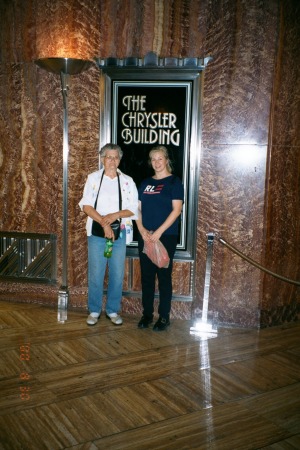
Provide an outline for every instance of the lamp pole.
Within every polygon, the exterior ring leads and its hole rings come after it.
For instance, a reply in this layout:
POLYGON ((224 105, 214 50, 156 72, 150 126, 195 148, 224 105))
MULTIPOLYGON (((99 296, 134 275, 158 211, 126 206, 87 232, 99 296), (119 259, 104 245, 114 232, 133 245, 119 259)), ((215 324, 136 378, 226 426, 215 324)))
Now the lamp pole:
POLYGON ((58 315, 59 321, 64 322, 67 318, 67 312, 69 295, 68 288, 68 166, 69 152, 68 129, 68 76, 78 74, 89 68, 92 63, 91 61, 71 58, 45 58, 34 61, 38 66, 48 71, 56 74, 60 74, 61 84, 61 90, 63 98, 63 217, 62 240, 62 283, 59 289, 58 296, 58 315))

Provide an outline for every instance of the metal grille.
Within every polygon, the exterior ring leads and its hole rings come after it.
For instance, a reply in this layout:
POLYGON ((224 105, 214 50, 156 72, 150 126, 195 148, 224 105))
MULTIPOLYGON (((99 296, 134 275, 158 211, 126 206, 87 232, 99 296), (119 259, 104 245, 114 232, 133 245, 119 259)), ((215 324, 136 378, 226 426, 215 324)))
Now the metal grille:
POLYGON ((52 234, 21 233, 13 232, 0 232, 0 280, 26 281, 51 284, 56 283, 56 273, 57 269, 56 258, 56 235, 52 234))

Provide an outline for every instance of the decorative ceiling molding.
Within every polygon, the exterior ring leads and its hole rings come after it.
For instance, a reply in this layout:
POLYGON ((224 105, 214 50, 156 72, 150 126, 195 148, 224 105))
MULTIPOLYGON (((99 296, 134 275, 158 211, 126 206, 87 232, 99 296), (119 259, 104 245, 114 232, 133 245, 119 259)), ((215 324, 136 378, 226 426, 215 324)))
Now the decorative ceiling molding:
POLYGON ((108 58, 95 58, 96 64, 100 69, 117 68, 126 68, 139 70, 140 69, 157 69, 161 70, 166 69, 193 70, 202 71, 213 58, 210 56, 203 58, 184 58, 168 57, 160 58, 153 52, 149 52, 144 58, 132 57, 128 57, 123 59, 110 57, 108 58))

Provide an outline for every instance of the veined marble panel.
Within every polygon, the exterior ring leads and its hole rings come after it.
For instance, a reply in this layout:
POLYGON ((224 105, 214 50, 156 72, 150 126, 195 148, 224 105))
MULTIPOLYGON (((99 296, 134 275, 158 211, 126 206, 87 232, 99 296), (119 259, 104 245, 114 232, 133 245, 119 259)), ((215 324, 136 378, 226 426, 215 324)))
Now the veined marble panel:
POLYGON ((207 15, 205 41, 205 54, 213 56, 213 61, 208 65, 205 71, 203 114, 203 141, 205 145, 232 144, 266 145, 268 141, 270 105, 271 100, 274 74, 274 61, 276 54, 276 47, 278 27, 279 3, 275 1, 262 3, 254 2, 243 3, 232 1, 222 5, 218 2, 211 3, 206 11, 207 15))
MULTIPOLYGON (((298 2, 287 1, 281 9, 281 25, 279 33, 279 45, 280 51, 277 52, 275 64, 276 68, 270 117, 270 139, 268 173, 268 185, 266 201, 267 227, 266 233, 264 258, 272 271, 292 280, 300 281, 300 184, 299 180, 300 172, 300 114, 299 103, 300 81, 300 30, 299 25, 300 11, 298 2)), ((267 326, 298 319, 300 315, 300 289, 296 286, 265 275, 263 279, 262 306, 262 313, 261 326, 267 326)))
POLYGON ((203 278, 205 274, 205 265, 207 249, 207 233, 211 232, 215 233, 209 304, 209 309, 218 312, 223 322, 244 324, 251 320, 251 326, 255 324, 259 307, 259 300, 261 281, 261 275, 259 270, 250 265, 221 244, 217 238, 222 237, 229 243, 236 247, 243 253, 261 264, 261 258, 264 224, 265 172, 266 168, 267 146, 231 145, 221 145, 212 147, 204 147, 202 152, 198 214, 197 267, 196 298, 193 304, 194 311, 197 315, 202 309, 202 302, 204 289, 203 278))

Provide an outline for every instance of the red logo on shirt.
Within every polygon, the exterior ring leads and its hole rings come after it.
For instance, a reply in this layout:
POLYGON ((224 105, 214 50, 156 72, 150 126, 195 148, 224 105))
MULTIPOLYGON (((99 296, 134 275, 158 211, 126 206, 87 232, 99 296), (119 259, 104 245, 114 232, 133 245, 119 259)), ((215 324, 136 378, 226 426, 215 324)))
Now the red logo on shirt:
POLYGON ((143 193, 146 194, 159 194, 163 188, 164 185, 163 184, 155 186, 151 185, 146 186, 143 193))

